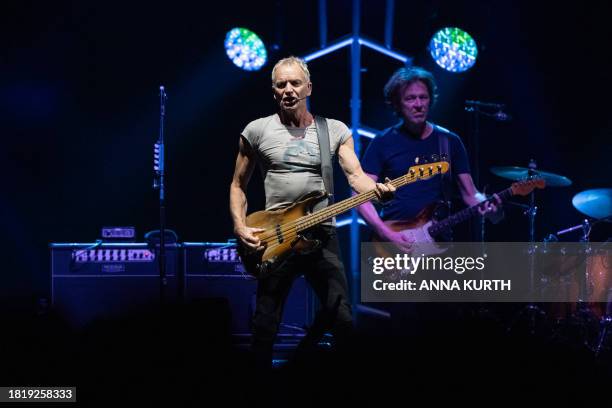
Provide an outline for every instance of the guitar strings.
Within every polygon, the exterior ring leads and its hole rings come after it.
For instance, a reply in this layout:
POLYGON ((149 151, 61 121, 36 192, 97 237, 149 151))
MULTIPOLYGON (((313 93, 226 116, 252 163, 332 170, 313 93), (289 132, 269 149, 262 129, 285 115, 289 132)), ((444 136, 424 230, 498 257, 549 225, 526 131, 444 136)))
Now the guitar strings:
MULTIPOLYGON (((292 239, 297 236, 297 232, 306 229, 319 223, 328 218, 332 218, 337 208, 341 208, 344 211, 360 204, 354 204, 354 202, 363 199, 362 203, 369 200, 375 196, 374 189, 363 196, 358 195, 335 205, 328 207, 313 214, 306 215, 282 225, 280 231, 283 236, 284 240, 292 239), (308 217, 314 218, 312 220, 306 221, 303 220, 308 217)), ((396 188, 400 187, 419 178, 416 172, 412 172, 391 181, 391 183, 396 188)), ((263 233, 261 241, 265 243, 276 240, 275 244, 266 247, 270 249, 282 244, 277 239, 276 230, 270 234, 263 233)), ((426 177, 430 177, 441 173, 440 169, 437 165, 434 172, 434 165, 430 166, 433 172, 426 177)), ((422 174, 420 177, 423 178, 422 174)))
MULTIPOLYGON (((375 195, 373 190, 362 195, 358 195, 344 201, 325 208, 313 214, 309 214, 287 223, 281 226, 281 231, 284 241, 292 239, 296 237, 298 232, 323 221, 327 218, 331 218, 333 213, 338 208, 348 209, 352 207, 355 201, 359 201, 360 198, 365 198, 364 202, 367 201, 375 195), (304 222, 303 219, 311 216, 314 220, 304 222)), ((392 185, 397 188, 418 178, 415 174, 408 174, 391 181, 392 185), (405 181, 400 179, 406 179, 405 181)), ((261 239, 262 243, 277 239, 275 232, 261 239)), ((276 243, 266 248, 271 249, 282 244, 277 241, 276 243)), ((437 172, 432 175, 438 174, 437 172)))
MULTIPOLYGON (((338 209, 345 210, 360 204, 353 204, 362 200, 365 202, 376 196, 373 190, 366 193, 352 197, 349 199, 325 208, 312 214, 305 215, 287 223, 282 225, 280 228, 280 232, 284 239, 293 238, 293 232, 297 233, 299 230, 303 230, 315 225, 325 220, 325 219, 333 217, 333 213, 338 209), (304 220, 309 217, 313 220, 304 220)), ((264 231, 260 237, 260 241, 263 243, 267 243, 274 240, 277 240, 277 231, 274 230, 267 234, 268 231, 264 231)), ((409 177, 407 176, 402 176, 391 182, 395 187, 399 187, 395 184, 405 184, 400 179, 409 177)), ((267 248, 273 248, 276 245, 272 245, 267 248)))
MULTIPOLYGON (((305 215, 287 223, 282 225, 279 231, 283 238, 283 241, 294 239, 300 231, 320 223, 328 218, 332 218, 334 212, 338 209, 342 209, 342 212, 369 200, 375 197, 374 190, 361 195, 357 195, 347 200, 333 205, 312 214, 305 215), (313 219, 305 221, 309 217, 313 219), (354 204, 362 200, 362 202, 354 204)), ((276 230, 269 232, 265 230, 260 237, 260 241, 266 244, 276 240, 275 244, 266 245, 266 249, 272 249, 282 244, 278 239, 276 230)), ((397 188, 420 178, 416 172, 412 172, 391 181, 392 185, 397 188)), ((434 164, 428 167, 433 171, 426 176, 429 177, 442 173, 439 165, 434 167, 434 164)))
MULTIPOLYGON (((328 218, 332 218, 334 212, 338 209, 342 209, 342 212, 369 200, 375 196, 373 190, 362 195, 360 194, 311 214, 307 214, 280 226, 280 231, 283 237, 283 241, 287 241, 292 240, 298 236, 298 232, 312 226, 316 225, 328 218), (354 204, 355 201, 360 201, 360 199, 365 199, 360 203, 354 204), (313 220, 303 221, 309 217, 313 220)), ((414 181, 419 178, 414 171, 391 181, 392 185, 397 188, 414 181)), ((276 236, 276 229, 272 234, 266 235, 267 230, 262 233, 261 241, 267 243, 276 238, 276 243, 266 246, 265 250, 272 249, 281 245, 276 236)), ((427 178, 440 174, 446 173, 438 163, 435 170, 430 173, 427 178)), ((430 165, 430 171, 434 167, 430 165)))
MULTIPOLYGON (((282 226, 280 231, 284 241, 288 240, 292 240, 297 236, 299 232, 317 224, 332 216, 332 212, 328 211, 321 211, 313 220, 305 221, 303 220, 304 216, 282 226)), ((282 243, 278 241, 278 237, 275 231, 269 235, 260 239, 261 243, 267 243, 274 242, 273 244, 265 246, 268 250, 282 244, 282 243)), ((354 201, 360 202, 357 200, 351 200, 341 206, 334 207, 334 209, 343 207, 347 209, 351 208, 354 201)), ((374 196, 374 192, 370 192, 361 198, 367 199, 364 202, 374 196)))

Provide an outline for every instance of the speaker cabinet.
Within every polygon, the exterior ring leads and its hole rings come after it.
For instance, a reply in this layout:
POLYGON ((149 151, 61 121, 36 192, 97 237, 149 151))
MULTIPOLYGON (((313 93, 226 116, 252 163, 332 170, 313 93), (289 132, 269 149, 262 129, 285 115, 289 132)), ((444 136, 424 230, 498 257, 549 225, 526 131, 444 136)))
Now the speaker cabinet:
MULTIPOLYGON (((98 319, 109 319, 122 317, 144 311, 160 303, 160 280, 157 255, 157 251, 143 243, 54 243, 50 245, 51 255, 51 298, 54 309, 73 326, 82 327, 98 319)), ((177 244, 166 244, 166 268, 167 284, 164 291, 165 301, 172 302, 177 299, 179 286, 177 276, 179 268, 178 257, 180 253, 177 244)))
MULTIPOLYGON (((237 336, 249 336, 251 331, 251 321, 255 308, 257 281, 245 272, 237 254, 235 244, 231 243, 193 243, 187 242, 183 244, 184 258, 184 293, 186 301, 208 298, 226 298, 229 302, 232 313, 232 333, 237 336)), ((300 276, 294 283, 285 305, 282 321, 279 332, 280 336, 286 335, 303 334, 303 328, 311 323, 313 311, 313 296, 304 278, 300 276)))

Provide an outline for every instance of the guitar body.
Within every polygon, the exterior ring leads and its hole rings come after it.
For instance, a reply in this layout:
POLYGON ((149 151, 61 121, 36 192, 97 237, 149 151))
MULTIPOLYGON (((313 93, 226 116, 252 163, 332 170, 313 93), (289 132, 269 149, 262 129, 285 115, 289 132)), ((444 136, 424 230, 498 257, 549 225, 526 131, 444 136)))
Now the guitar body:
MULTIPOLYGON (((427 206, 417 214, 415 218, 408 220, 391 220, 383 222, 393 231, 399 232, 406 236, 415 242, 436 242, 427 230, 433 223, 433 217, 436 211, 438 205, 435 203, 427 206)), ((374 242, 381 242, 380 238, 375 235, 373 239, 374 242)))
POLYGON ((307 253, 317 249, 320 244, 319 240, 312 240, 305 237, 301 232, 293 230, 286 232, 281 231, 280 227, 312 212, 312 208, 319 202, 327 197, 327 193, 319 191, 308 194, 287 208, 269 211, 260 211, 250 214, 246 219, 246 225, 249 227, 266 229, 257 235, 260 239, 265 240, 265 249, 257 252, 252 251, 240 244, 238 246, 238 251, 246 271, 258 279, 264 278, 284 263, 288 257, 295 253, 307 253))
MULTIPOLYGON (((440 205, 439 203, 432 203, 421 210, 413 219, 407 220, 391 220, 383 222, 393 231, 398 232, 407 237, 412 241, 416 243, 423 243, 432 244, 427 246, 428 252, 431 255, 443 252, 445 250, 439 249, 435 243, 435 239, 429 234, 428 230, 435 221, 435 216, 440 205)), ((384 245, 375 245, 374 248, 378 256, 389 257, 395 256, 387 250, 384 245)), ((389 243, 383 240, 374 233, 372 237, 372 242, 377 243, 389 243)))
MULTIPOLYGON (((439 203, 432 203, 419 212, 414 219, 403 221, 386 221, 385 224, 392 230, 400 233, 407 237, 412 241, 418 244, 423 243, 427 244, 425 248, 418 248, 420 254, 425 252, 429 255, 439 254, 446 251, 436 244, 435 237, 440 236, 454 225, 467 220, 471 217, 479 214, 479 210, 482 203, 474 205, 450 216, 445 217, 441 217, 438 210, 442 208, 439 203)), ((541 189, 545 188, 545 181, 540 178, 533 178, 513 183, 510 188, 502 191, 497 194, 499 199, 505 200, 512 196, 517 195, 525 196, 530 193, 536 188, 541 189)), ((386 246, 382 244, 384 240, 374 234, 371 241, 380 245, 374 245, 374 251, 378 256, 387 257, 393 257, 396 255, 391 253, 386 246)), ((396 279, 410 271, 400 271, 399 274, 392 275, 391 278, 396 279)))

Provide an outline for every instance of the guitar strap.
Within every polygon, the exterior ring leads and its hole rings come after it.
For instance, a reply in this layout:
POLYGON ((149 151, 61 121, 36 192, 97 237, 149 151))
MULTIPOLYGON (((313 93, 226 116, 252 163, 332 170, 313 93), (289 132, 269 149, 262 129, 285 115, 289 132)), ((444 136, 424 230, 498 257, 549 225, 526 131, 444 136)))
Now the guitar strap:
POLYGON ((334 200, 333 169, 333 165, 331 159, 330 143, 329 132, 326 119, 320 116, 315 116, 315 123, 317 131, 319 145, 321 164, 321 173, 327 193, 330 194, 329 199, 329 204, 333 204, 334 200))
POLYGON ((452 157, 450 151, 450 144, 448 135, 442 131, 438 131, 439 150, 440 160, 449 162, 449 169, 447 173, 442 175, 441 182, 442 196, 444 200, 446 205, 450 211, 452 199, 452 182, 453 178, 452 173, 453 168, 452 165, 452 157))

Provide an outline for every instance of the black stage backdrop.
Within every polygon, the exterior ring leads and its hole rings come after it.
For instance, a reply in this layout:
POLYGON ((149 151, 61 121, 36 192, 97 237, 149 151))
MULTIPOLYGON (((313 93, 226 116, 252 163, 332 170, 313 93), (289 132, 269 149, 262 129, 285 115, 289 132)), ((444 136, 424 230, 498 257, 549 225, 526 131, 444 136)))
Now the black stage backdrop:
MULTIPOLYGON (((167 220, 183 241, 225 241, 233 233, 228 211, 228 191, 240 132, 249 121, 274 111, 269 75, 274 60, 290 55, 303 55, 319 47, 317 1, 212 3, 50 2, 4 1, 0 13, 0 133, 2 253, 0 295, 6 305, 31 307, 49 291, 49 242, 92 242, 103 225, 135 225, 139 236, 157 227, 157 193, 152 190, 152 147, 158 132, 158 86, 164 84, 168 92, 167 123, 167 220), (225 55, 223 44, 226 31, 239 25, 257 32, 268 46, 269 62, 261 71, 249 73, 236 68, 225 55)), ((396 1, 393 47, 414 57, 414 63, 432 70, 439 81, 441 97, 433 112, 434 121, 459 133, 471 152, 473 148, 465 99, 506 103, 512 122, 496 122, 483 117, 480 136, 480 186, 492 191, 507 187, 507 182, 492 175, 487 169, 495 164, 525 166, 530 158, 536 159, 540 168, 572 178, 571 187, 550 189, 538 196, 537 238, 579 222, 582 217, 571 205, 573 195, 588 188, 611 187, 612 164, 609 67, 607 60, 611 35, 606 2, 573 2, 567 5, 509 1, 485 2, 396 1), (426 48, 433 33, 446 24, 459 26, 472 34, 479 45, 479 57, 474 69, 462 74, 445 73, 432 62, 426 48)), ((314 87, 310 105, 315 113, 350 122, 350 84, 349 55, 346 49, 310 63, 314 87)), ((399 63, 363 48, 362 115, 364 125, 381 129, 395 120, 383 104, 382 86, 399 63)), ((527 220, 518 210, 508 209, 506 223, 486 230, 490 240, 527 241, 527 220)), ((329 42, 351 32, 350 0, 328 1, 329 42)), ((384 1, 363 1, 362 34, 382 42, 384 30, 384 1)), ((257 173, 250 188, 250 210, 261 209, 263 202, 261 179, 257 173)), ((346 184, 337 173, 338 198, 349 196, 346 184)), ((611 231, 600 228, 595 239, 606 239, 611 231)))

